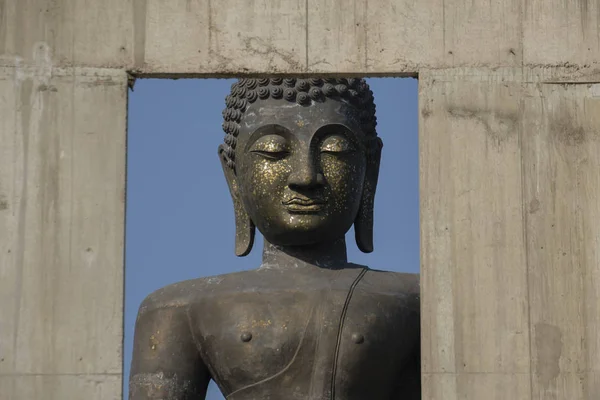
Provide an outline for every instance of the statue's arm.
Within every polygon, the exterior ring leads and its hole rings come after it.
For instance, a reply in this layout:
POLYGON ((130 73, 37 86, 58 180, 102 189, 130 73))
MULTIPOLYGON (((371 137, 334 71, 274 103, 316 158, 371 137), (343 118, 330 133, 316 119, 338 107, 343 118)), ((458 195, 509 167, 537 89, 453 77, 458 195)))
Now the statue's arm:
MULTIPOLYGON (((396 393, 393 399, 414 400, 421 400, 422 393, 421 370, 421 335, 420 312, 420 298, 419 289, 416 289, 411 296, 407 299, 406 310, 410 310, 410 314, 407 325, 412 328, 407 338, 410 337, 411 349, 402 369, 397 381, 396 393)), ((418 279, 416 283, 418 286, 418 279)))
POLYGON ((398 377, 398 383, 395 391, 396 393, 393 399, 414 400, 421 400, 421 369, 420 352, 417 347, 414 352, 411 354, 407 363, 403 369, 400 377, 398 377))
POLYGON ((129 391, 131 400, 156 400, 161 399, 178 400, 205 399, 207 387, 210 379, 210 375, 200 356, 188 320, 187 307, 179 305, 165 306, 153 300, 150 296, 142 305, 138 314, 135 329, 133 355, 131 367, 129 391))

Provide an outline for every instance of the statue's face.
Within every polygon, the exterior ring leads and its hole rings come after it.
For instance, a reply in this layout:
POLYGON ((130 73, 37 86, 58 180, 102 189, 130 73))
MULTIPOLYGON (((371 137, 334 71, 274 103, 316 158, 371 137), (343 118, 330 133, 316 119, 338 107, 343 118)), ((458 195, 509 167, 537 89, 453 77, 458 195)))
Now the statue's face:
POLYGON ((236 151, 236 179, 240 198, 248 215, 267 240, 278 245, 304 245, 334 240, 344 236, 354 221, 360 206, 367 164, 363 133, 360 127, 357 110, 343 101, 331 99, 308 106, 304 106, 280 100, 268 99, 256 101, 249 106, 241 120, 236 151))

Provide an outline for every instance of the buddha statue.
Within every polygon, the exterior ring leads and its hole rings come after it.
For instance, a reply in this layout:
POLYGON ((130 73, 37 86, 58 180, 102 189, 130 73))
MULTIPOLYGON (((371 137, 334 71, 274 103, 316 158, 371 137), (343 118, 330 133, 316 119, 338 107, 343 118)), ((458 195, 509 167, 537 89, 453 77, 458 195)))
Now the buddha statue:
POLYGON ((377 134, 373 93, 363 79, 301 79, 276 77, 255 79, 243 78, 234 83, 223 113, 225 138, 218 152, 233 201, 235 216, 235 252, 239 257, 250 253, 256 228, 264 235, 263 263, 257 269, 171 284, 151 294, 143 301, 137 317, 130 380, 130 400, 180 400, 205 399, 209 381, 213 379, 227 400, 330 400, 420 399, 419 275, 381 271, 347 262, 345 235, 354 224, 356 242, 361 252, 373 251, 373 211, 382 144, 377 134))

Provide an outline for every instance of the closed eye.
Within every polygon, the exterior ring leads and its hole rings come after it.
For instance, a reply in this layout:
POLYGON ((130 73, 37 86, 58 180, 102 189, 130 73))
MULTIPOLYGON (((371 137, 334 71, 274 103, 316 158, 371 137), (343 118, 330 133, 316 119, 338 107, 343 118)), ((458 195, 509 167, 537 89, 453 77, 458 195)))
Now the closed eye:
POLYGON ((334 135, 328 137, 322 142, 320 152, 328 154, 348 154, 352 153, 356 151, 356 149, 352 143, 347 139, 340 135, 334 135))
POLYGON ((330 149, 323 149, 322 148, 321 153, 330 154, 350 154, 355 152, 355 149, 338 149, 334 150, 330 149))
POLYGON ((289 151, 282 150, 280 151, 275 151, 255 150, 250 151, 263 157, 268 159, 277 160, 282 159, 289 155, 289 151))
POLYGON ((275 160, 281 159, 287 156, 290 152, 290 146, 286 138, 278 134, 269 134, 261 137, 255 142, 252 145, 249 150, 252 153, 254 153, 264 158, 275 160))

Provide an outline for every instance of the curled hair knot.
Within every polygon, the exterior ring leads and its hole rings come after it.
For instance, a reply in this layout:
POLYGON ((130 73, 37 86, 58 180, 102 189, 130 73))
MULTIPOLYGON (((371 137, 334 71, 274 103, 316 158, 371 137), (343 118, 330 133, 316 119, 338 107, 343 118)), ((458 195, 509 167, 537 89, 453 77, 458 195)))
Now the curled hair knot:
POLYGON ((307 92, 310 87, 310 85, 308 81, 303 79, 298 79, 295 86, 296 90, 300 92, 307 92))
POLYGON ((335 92, 335 87, 330 83, 325 83, 322 88, 323 92, 326 96, 330 96, 334 94, 335 92))
POLYGON ((307 105, 311 103, 311 101, 309 95, 305 92, 299 92, 297 95, 297 103, 301 105, 307 105))
POLYGON ((258 95, 257 91, 253 90, 251 90, 246 93, 246 97, 248 101, 248 102, 252 103, 257 100, 258 96, 258 95))
POLYGON ((344 84, 339 84, 335 86, 335 88, 338 92, 341 95, 345 94, 348 90, 347 86, 344 84))
POLYGON ((295 90, 291 88, 288 88, 284 90, 284 98, 289 101, 293 101, 294 100, 296 96, 296 92, 295 90))
POLYGON ((258 90, 258 97, 261 99, 265 99, 269 97, 269 89, 266 87, 259 87, 258 90))
POLYGON ((283 90, 281 87, 277 86, 273 87, 271 87, 271 95, 274 99, 278 99, 282 97, 283 95, 283 90))
POLYGON ((248 79, 246 82, 246 88, 251 90, 256 88, 258 85, 258 81, 255 79, 248 79))
POLYGON ((310 98, 314 100, 320 100, 323 96, 323 92, 321 89, 321 88, 315 86, 315 87, 310 88, 309 93, 310 98))

